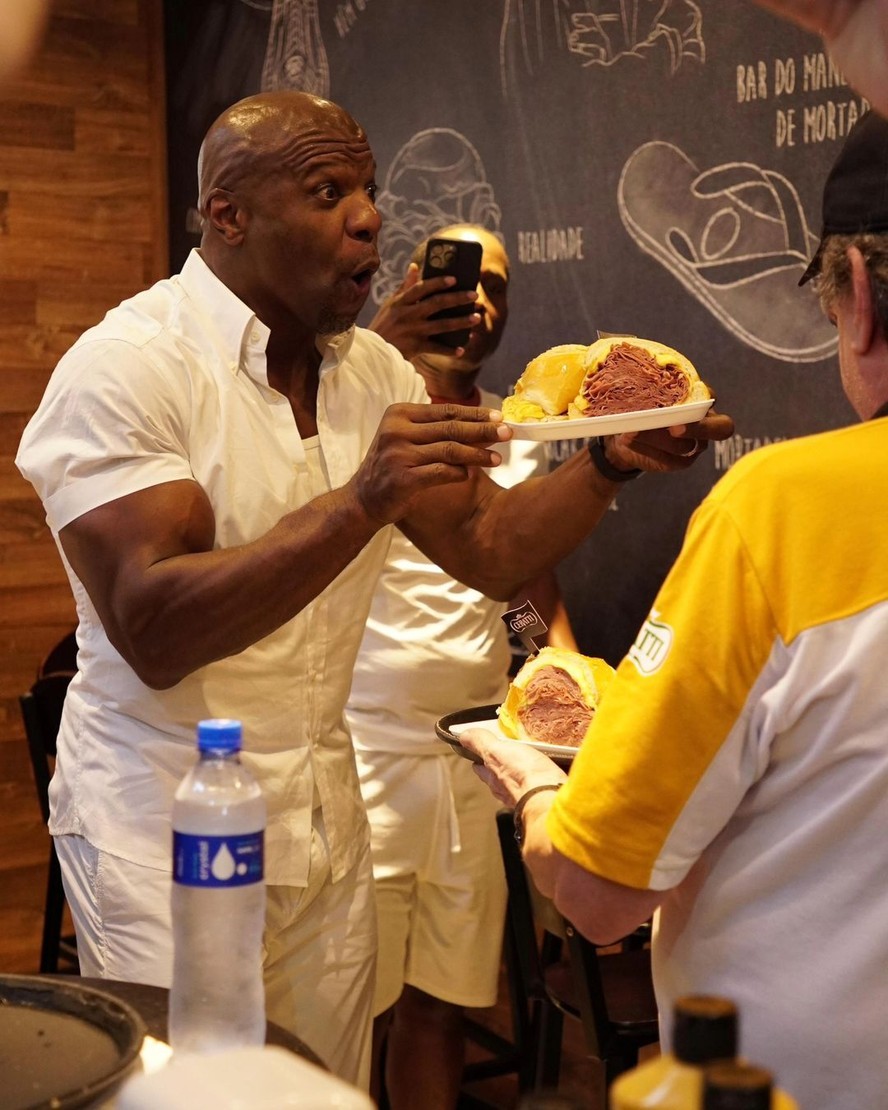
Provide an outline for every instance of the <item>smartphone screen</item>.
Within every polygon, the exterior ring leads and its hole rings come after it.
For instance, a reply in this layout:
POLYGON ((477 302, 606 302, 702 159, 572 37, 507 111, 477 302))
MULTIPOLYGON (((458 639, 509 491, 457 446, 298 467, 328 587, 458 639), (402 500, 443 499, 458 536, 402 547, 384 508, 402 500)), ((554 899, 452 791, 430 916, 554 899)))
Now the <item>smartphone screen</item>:
MULTIPOLYGON (((477 287, 480 276, 482 247, 477 241, 434 238, 428 242, 422 273, 422 279, 445 276, 455 276, 457 280, 452 289, 473 290, 477 287)), ((432 335, 432 339, 441 344, 453 348, 464 346, 468 341, 470 328, 432 335)), ((473 303, 436 312, 430 319, 449 318, 471 315, 476 309, 473 303)))

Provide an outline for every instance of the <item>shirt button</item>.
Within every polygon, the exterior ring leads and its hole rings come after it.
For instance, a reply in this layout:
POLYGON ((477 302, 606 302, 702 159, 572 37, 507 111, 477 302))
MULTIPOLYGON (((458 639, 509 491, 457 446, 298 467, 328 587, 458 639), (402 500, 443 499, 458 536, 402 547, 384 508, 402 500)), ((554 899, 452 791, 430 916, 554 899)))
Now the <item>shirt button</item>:
POLYGON ((250 338, 253 343, 258 343, 260 338, 259 328, 253 327, 250 334, 250 338))

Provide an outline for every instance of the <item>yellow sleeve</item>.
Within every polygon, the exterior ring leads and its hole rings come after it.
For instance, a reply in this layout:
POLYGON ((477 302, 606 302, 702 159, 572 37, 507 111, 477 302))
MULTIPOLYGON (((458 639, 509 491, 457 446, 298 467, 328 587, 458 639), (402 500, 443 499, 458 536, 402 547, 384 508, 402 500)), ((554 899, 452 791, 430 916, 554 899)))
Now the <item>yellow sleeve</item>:
POLYGON ((661 853, 670 831, 704 777, 708 776, 703 799, 696 797, 700 827, 713 835, 724 825, 749 786, 748 761, 732 742, 729 759, 721 758, 717 775, 706 775, 732 731, 736 738, 748 696, 771 652, 776 634, 774 618, 739 529, 719 498, 710 496, 693 515, 682 549, 629 653, 620 665, 548 818, 548 832, 557 850, 581 866, 605 878, 640 889, 667 889, 681 880, 694 859, 662 866, 661 853))

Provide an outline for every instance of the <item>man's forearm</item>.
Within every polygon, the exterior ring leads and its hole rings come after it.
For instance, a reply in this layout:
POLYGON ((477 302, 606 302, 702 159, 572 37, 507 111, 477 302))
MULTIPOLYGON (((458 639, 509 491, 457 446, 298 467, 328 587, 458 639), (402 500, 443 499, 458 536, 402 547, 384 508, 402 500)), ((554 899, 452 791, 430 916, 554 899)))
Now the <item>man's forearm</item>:
POLYGON ((525 812, 524 860, 539 890, 554 901, 557 908, 581 933, 594 943, 607 944, 626 936, 651 916, 662 898, 661 892, 634 889, 605 879, 581 867, 555 849, 546 830, 546 819, 554 800, 554 794, 543 793, 531 799, 525 812))
POLYGON ((454 577, 492 598, 508 602, 522 585, 553 567, 595 529, 622 485, 603 478, 586 451, 581 450, 546 478, 530 479, 506 491, 482 474, 476 478, 484 483, 484 491, 474 512, 464 519, 450 511, 446 493, 433 495, 422 507, 422 514, 415 514, 399 525, 407 536, 431 558, 454 577))

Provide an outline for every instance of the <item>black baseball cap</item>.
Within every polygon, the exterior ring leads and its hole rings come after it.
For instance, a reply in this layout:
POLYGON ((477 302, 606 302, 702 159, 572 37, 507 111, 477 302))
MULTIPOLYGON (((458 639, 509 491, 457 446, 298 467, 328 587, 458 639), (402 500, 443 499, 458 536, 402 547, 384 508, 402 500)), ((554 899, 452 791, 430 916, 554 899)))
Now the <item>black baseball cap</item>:
POLYGON ((827 178, 823 193, 821 242, 798 284, 804 284, 819 273, 826 237, 835 234, 850 235, 871 232, 876 233, 888 231, 888 121, 870 109, 860 119, 850 132, 827 178))

